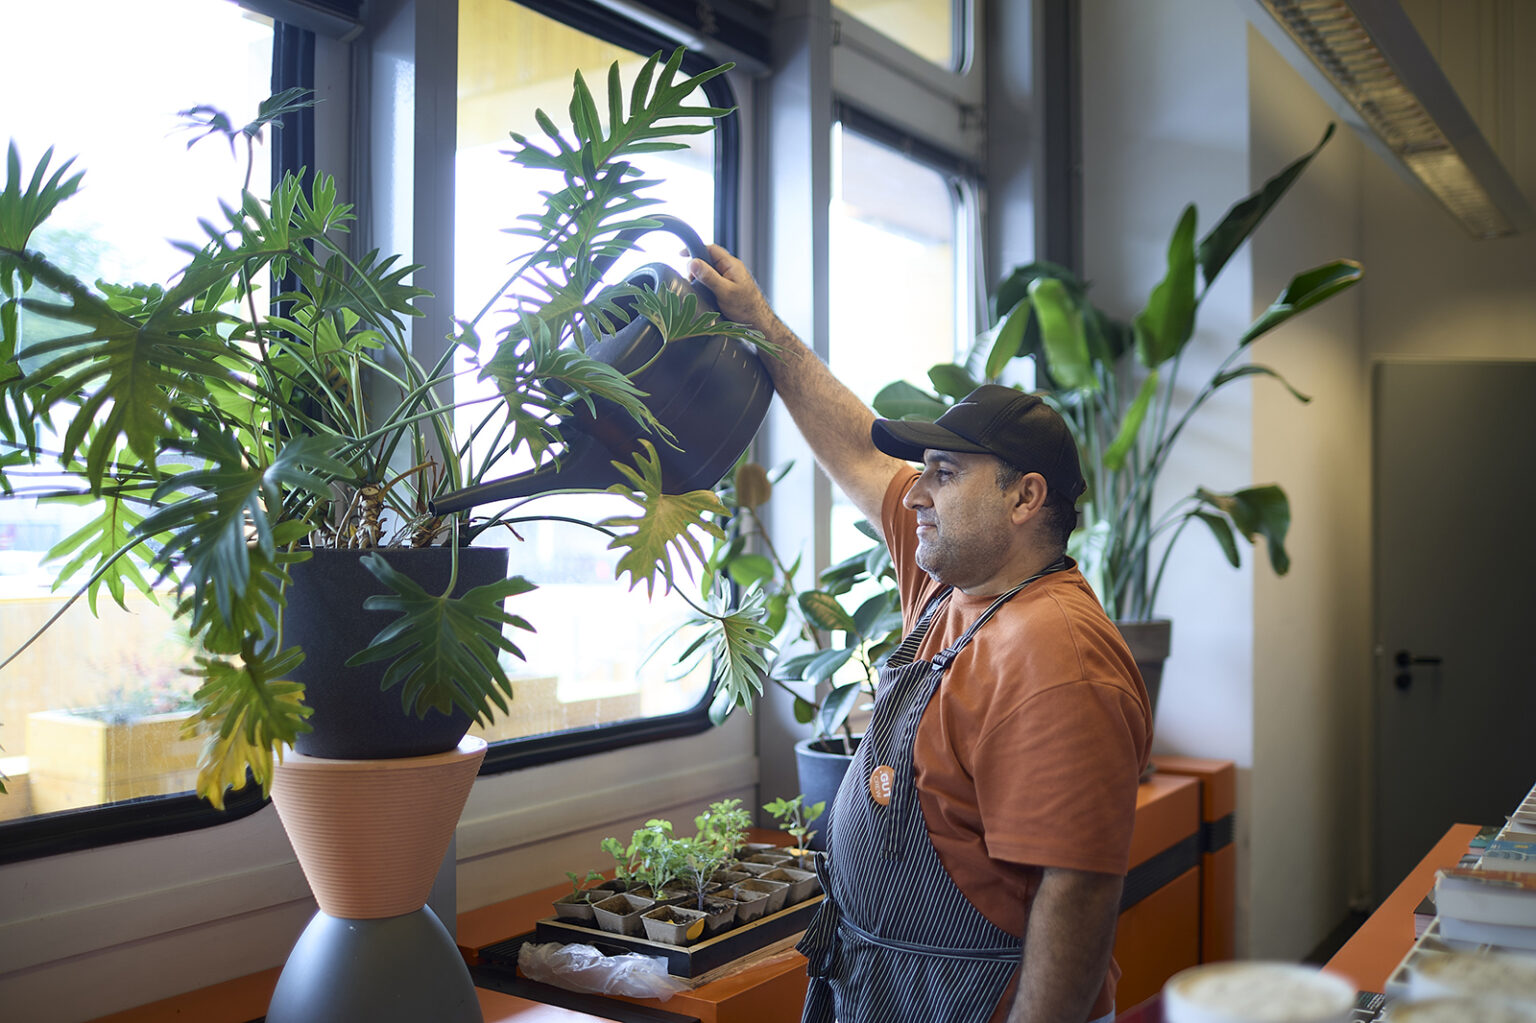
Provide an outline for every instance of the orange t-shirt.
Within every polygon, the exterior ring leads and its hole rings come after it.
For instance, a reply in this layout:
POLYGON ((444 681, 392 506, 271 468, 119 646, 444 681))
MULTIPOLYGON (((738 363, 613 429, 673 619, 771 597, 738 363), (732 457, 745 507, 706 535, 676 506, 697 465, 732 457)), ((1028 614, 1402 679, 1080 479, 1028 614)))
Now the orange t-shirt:
MULTIPOLYGON (((985 624, 950 666, 919 724, 913 749, 917 786, 928 833, 943 866, 968 900, 995 926, 1022 937, 1033 896, 1046 866, 1124 875, 1127 869, 1138 781, 1150 753, 1151 714, 1148 696, 1129 650, 1076 566, 1032 581, 985 624)), ((908 629, 940 586, 915 565, 915 515, 900 502, 918 475, 899 472, 887 492, 881 518, 895 566, 908 629)), ((918 659, 930 659, 959 637, 995 599, 953 592, 919 648, 918 659)), ((1089 1019, 1111 1012, 1119 969, 1113 963, 1089 1019)), ((1004 1019, 1013 994, 1010 987, 993 1019, 1004 1019)))

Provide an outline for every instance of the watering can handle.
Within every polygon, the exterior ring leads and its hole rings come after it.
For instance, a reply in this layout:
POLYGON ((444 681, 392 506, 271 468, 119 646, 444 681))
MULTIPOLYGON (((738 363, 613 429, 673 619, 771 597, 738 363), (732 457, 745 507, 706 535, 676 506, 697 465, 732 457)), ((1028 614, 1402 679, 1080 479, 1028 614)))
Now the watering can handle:
MULTIPOLYGON (((631 228, 616 235, 613 241, 626 246, 648 233, 659 230, 671 233, 683 241, 691 257, 709 261, 708 247, 698 234, 683 220, 669 214, 655 214, 647 218, 656 222, 656 226, 631 228)), ((617 257, 607 256, 593 260, 598 278, 605 274, 617 257)), ((713 299, 713 293, 700 282, 694 280, 690 283, 696 289, 713 299)))

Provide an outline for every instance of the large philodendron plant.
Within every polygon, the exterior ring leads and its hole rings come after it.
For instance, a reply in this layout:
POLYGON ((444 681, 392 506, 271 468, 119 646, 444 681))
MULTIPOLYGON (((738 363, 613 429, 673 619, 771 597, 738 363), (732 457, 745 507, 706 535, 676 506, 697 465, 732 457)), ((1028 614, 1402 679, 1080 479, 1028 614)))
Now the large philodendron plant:
POLYGON ((932 395, 903 382, 887 386, 874 401, 882 416, 931 419, 982 382, 998 382, 1014 359, 1032 359, 1040 392, 1063 414, 1077 439, 1088 489, 1080 506, 1083 521, 1070 546, 1111 616, 1124 621, 1154 618, 1159 586, 1178 536, 1193 520, 1206 524, 1234 568, 1241 563, 1236 536, 1265 539, 1271 566, 1278 575, 1290 568, 1284 544, 1290 521, 1289 499, 1277 484, 1264 484, 1221 493, 1202 486, 1168 506, 1154 508, 1155 486, 1185 428, 1216 392, 1239 380, 1266 377, 1279 381, 1302 403, 1310 400, 1266 365, 1245 361, 1254 342, 1294 316, 1357 284, 1362 272, 1359 263, 1343 258, 1300 272, 1243 334, 1186 406, 1175 406, 1180 367, 1196 328, 1198 306, 1232 256, 1331 137, 1331 124, 1317 145, 1236 205, 1197 243, 1195 205, 1185 207, 1168 243, 1166 273, 1130 323, 1122 322, 1089 301, 1087 283, 1065 267, 1041 262, 1015 268, 994 292, 997 322, 969 366, 946 364, 931 369, 932 395), (1155 544, 1161 544, 1160 557, 1152 563, 1155 544))
MULTIPOLYGON (((645 62, 627 95, 613 65, 602 110, 577 72, 566 133, 540 110, 543 146, 513 133, 512 163, 562 174, 564 184, 514 231, 537 243, 473 321, 457 324, 449 350, 433 365, 416 359, 406 326, 423 294, 399 257, 347 249, 351 212, 328 175, 285 174, 266 198, 245 191, 198 244, 180 243, 188 262, 163 283, 86 284, 31 244, 54 208, 76 191, 82 176, 45 154, 28 175, 13 143, 0 202, 0 490, 5 496, 99 503, 100 515, 53 550, 60 584, 70 580, 94 607, 101 590, 120 602, 130 586, 155 599, 157 584, 170 583, 177 615, 197 643, 196 725, 208 735, 197 791, 216 804, 250 775, 266 789, 280 750, 308 727, 302 687, 288 680, 303 651, 283 648, 280 622, 289 567, 315 547, 465 546, 486 529, 539 517, 433 515, 433 499, 505 472, 514 454, 545 464, 566 450, 560 424, 576 407, 611 402, 641 430, 667 435, 628 376, 587 354, 587 335, 611 332, 631 315, 615 300, 627 297, 671 345, 710 335, 762 341, 666 289, 602 289, 601 272, 646 227, 649 179, 630 162, 638 154, 683 147, 678 137, 707 131, 729 110, 689 104, 690 94, 729 66, 679 79, 680 51, 645 62), (453 354, 466 346, 501 393, 473 428, 455 431, 453 354), (494 307, 511 313, 483 351, 478 333, 494 307), (41 470, 62 474, 66 484, 36 484, 41 470)), ((426 593, 371 553, 363 560, 393 593, 377 599, 402 615, 355 659, 409 660, 406 710, 458 709, 483 722, 512 695, 499 655, 522 656, 503 627, 532 627, 501 604, 534 584, 517 576, 454 597, 426 593)), ((725 511, 711 491, 664 495, 654 447, 623 468, 629 484, 611 488, 639 504, 635 515, 594 524, 625 550, 617 573, 670 589, 673 557, 700 553, 694 530, 720 534, 712 517, 725 511)), ((722 605, 699 611, 727 656, 716 671, 730 687, 760 659, 748 612, 722 605)), ((197 129, 230 142, 253 142, 287 109, 308 101, 292 93, 271 98, 245 127, 204 106, 187 112, 197 129)))

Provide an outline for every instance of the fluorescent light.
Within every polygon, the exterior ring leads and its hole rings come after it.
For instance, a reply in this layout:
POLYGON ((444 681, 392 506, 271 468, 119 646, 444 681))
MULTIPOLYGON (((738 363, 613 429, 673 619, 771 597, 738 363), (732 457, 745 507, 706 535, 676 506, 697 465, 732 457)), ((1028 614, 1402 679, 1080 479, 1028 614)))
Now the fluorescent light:
POLYGON ((1257 0, 1327 83, 1354 114, 1356 126, 1364 129, 1367 141, 1416 179, 1476 238, 1492 238, 1528 230, 1536 223, 1529 204, 1478 128, 1397 0, 1257 0))

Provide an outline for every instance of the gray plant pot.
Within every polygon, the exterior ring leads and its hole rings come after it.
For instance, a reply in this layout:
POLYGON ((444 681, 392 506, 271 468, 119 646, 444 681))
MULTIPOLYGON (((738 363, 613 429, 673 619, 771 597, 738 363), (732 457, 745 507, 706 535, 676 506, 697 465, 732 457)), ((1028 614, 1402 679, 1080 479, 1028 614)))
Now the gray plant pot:
MULTIPOLYGON (((800 791, 804 796, 805 805, 811 806, 818 802, 825 802, 824 816, 818 819, 818 826, 807 845, 812 851, 825 851, 826 824, 844 776, 853 758, 852 751, 844 751, 842 739, 806 739, 795 744, 795 751, 800 791)), ((857 736, 852 743, 855 750, 862 736, 857 736)))
POLYGON ((1114 623, 1126 642, 1141 674, 1155 719, 1163 672, 1164 663, 1171 651, 1171 621, 1166 619, 1119 621, 1114 623))

